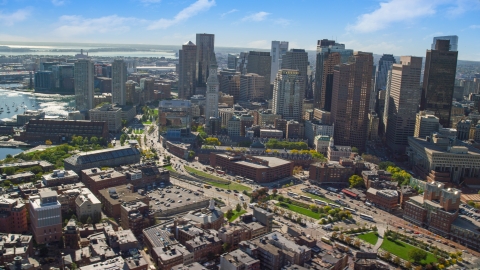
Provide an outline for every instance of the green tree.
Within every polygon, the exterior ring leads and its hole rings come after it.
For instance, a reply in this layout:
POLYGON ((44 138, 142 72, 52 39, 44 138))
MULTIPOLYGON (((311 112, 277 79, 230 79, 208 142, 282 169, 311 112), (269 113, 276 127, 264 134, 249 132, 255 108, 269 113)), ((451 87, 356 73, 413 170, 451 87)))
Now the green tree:
POLYGON ((11 181, 10 180, 7 180, 3 181, 4 188, 5 187, 9 187, 11 185, 11 181))
POLYGON ((232 210, 233 209, 229 209, 226 214, 227 219, 233 218, 232 217, 234 214, 232 210))
POLYGON ((359 152, 358 148, 356 147, 352 147, 351 150, 352 152, 357 153, 359 152))
POLYGON ((10 154, 7 154, 6 157, 8 159, 10 159, 14 157, 10 154))
POLYGON ((224 252, 228 252, 230 249, 230 244, 228 243, 224 243, 222 246, 224 252))
POLYGON ((93 144, 98 144, 99 141, 97 137, 96 136, 92 136, 90 139, 90 142, 93 144))
POLYGON ((221 144, 221 143, 218 139, 218 138, 209 137, 205 139, 205 144, 207 145, 211 145, 220 146, 221 144))
POLYGON ((422 260, 426 259, 427 255, 426 251, 420 249, 414 248, 408 251, 408 257, 413 260, 413 261, 418 263, 419 262, 422 260))
POLYGON ((236 212, 240 212, 242 209, 241 205, 238 203, 236 206, 236 210, 235 208, 236 212))
POLYGON ((349 179, 350 186, 351 188, 356 187, 360 187, 364 185, 364 183, 363 178, 357 175, 352 175, 349 179))
POLYGON ((396 165, 392 162, 388 161, 383 161, 385 162, 381 162, 377 165, 379 165, 379 169, 384 170, 385 170, 390 166, 394 166, 396 165))
POLYGON ((244 210, 247 210, 248 206, 249 205, 245 202, 243 202, 243 206, 242 204, 244 210))

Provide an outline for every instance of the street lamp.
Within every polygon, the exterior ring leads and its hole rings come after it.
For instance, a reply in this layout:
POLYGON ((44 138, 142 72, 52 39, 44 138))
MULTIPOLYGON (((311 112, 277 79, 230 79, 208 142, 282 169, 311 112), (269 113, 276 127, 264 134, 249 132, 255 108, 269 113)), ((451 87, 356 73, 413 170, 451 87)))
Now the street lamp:
POLYGON ((64 256, 64 252, 61 252, 62 260, 62 269, 64 270, 65 268, 64 256))

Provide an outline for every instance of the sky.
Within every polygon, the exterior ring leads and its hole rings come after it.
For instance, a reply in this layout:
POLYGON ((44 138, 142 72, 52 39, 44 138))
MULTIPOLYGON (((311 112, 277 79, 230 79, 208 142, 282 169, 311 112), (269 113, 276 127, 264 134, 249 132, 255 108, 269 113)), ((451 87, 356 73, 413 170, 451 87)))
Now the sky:
POLYGON ((215 33, 215 45, 223 47, 236 47, 269 49, 272 40, 289 41, 289 48, 315 50, 317 40, 326 38, 333 39, 351 49, 379 54, 391 53, 397 56, 404 55, 425 56, 425 51, 430 48, 433 36, 450 35, 459 35, 459 60, 480 60, 480 0, 337 0, 333 1, 315 0, 240 0, 82 0, 0 0, 0 41, 21 41, 44 42, 72 42, 138 44, 181 45, 190 40, 195 42, 195 33, 215 33))

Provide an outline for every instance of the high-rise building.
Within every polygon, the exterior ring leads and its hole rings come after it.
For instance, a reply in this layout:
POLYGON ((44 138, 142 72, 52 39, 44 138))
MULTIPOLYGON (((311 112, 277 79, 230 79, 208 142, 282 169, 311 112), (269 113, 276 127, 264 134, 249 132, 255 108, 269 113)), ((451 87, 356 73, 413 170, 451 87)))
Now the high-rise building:
POLYGON ((219 72, 220 74, 219 78, 220 80, 220 92, 228 94, 234 97, 234 102, 236 102, 241 99, 240 98, 240 72, 238 72, 234 69, 224 69, 219 72))
POLYGON ((420 80, 422 65, 422 57, 402 56, 399 64, 393 64, 392 68, 387 75, 391 78, 388 80, 386 100, 389 104, 385 106, 389 110, 384 113, 387 117, 386 128, 386 139, 388 147, 394 151, 402 153, 408 145, 407 137, 414 135, 416 116, 421 93, 420 80))
POLYGON ((214 53, 214 34, 208 34, 204 33, 202 34, 196 34, 196 82, 198 87, 205 87, 209 76, 209 71, 210 66, 209 62, 212 57, 214 53))
POLYGON ((289 45, 288 41, 272 41, 271 46, 271 50, 270 54, 272 58, 271 59, 271 69, 270 84, 273 84, 279 69, 281 68, 281 64, 283 56, 288 50, 288 45, 289 45))
POLYGON ((230 69, 236 69, 239 58, 239 55, 237 54, 233 54, 229 53, 227 57, 227 68, 230 69))
POLYGON ((248 54, 246 69, 247 69, 247 73, 254 73, 264 77, 265 78, 264 83, 264 98, 269 100, 272 96, 270 89, 271 64, 271 57, 269 52, 250 51, 248 54))
POLYGON ((211 117, 218 118, 218 112, 219 90, 219 84, 217 72, 217 68, 218 68, 214 52, 210 61, 210 67, 209 76, 207 81, 206 100, 205 117, 207 121, 211 117))
POLYGON ((265 90, 265 77, 254 73, 249 73, 240 76, 240 100, 248 100, 263 99, 265 90))
POLYGON ((179 50, 179 58, 178 89, 178 95, 180 99, 188 99, 195 94, 195 86, 196 66, 197 46, 193 42, 189 41, 189 42, 183 45, 181 50, 179 50))
POLYGON ((375 85, 375 91, 377 92, 380 90, 385 90, 387 86, 387 81, 388 71, 392 70, 392 65, 396 63, 396 61, 392 54, 383 54, 379 61, 376 72, 375 85))
POLYGON ((39 196, 32 196, 29 198, 30 202, 29 212, 32 232, 37 244, 43 244, 51 242, 56 242, 60 240, 62 236, 62 224, 61 205, 57 199, 57 191, 44 191, 39 193, 39 196))
POLYGON ((373 61, 373 54, 364 52, 355 52, 347 64, 337 65, 334 69, 334 75, 331 116, 334 123, 334 139, 337 145, 343 145, 354 146, 361 150, 365 148, 365 143, 367 140, 367 134, 369 122, 368 115, 369 103, 371 90, 373 61))
POLYGON ((437 40, 450 40, 449 51, 458 51, 458 36, 454 35, 450 35, 452 36, 444 36, 434 37, 433 40, 431 47, 432 50, 435 50, 435 48, 437 40))
POLYGON ((304 82, 299 70, 281 69, 277 74, 274 84, 272 108, 273 114, 281 115, 283 119, 300 121, 302 118, 302 103, 304 96, 304 82))
POLYGON ((82 111, 92 109, 94 104, 93 100, 94 94, 94 66, 93 62, 87 59, 81 59, 76 62, 74 68, 74 77, 75 95, 76 109, 82 111))
POLYGON ((313 91, 314 105, 315 108, 331 111, 331 104, 333 80, 333 70, 334 66, 347 61, 349 57, 353 54, 353 50, 345 49, 345 45, 337 43, 333 40, 324 39, 317 41, 316 69, 315 72, 315 87, 313 91))
POLYGON ((124 60, 116 59, 112 65, 112 103, 115 103, 119 105, 126 105, 126 87, 125 83, 127 82, 127 69, 124 60))
POLYGON ((416 114, 416 122, 415 126, 414 137, 425 138, 427 137, 425 136, 431 136, 432 133, 439 131, 440 127, 439 123, 439 119, 431 112, 427 111, 420 111, 420 112, 416 114))
POLYGON ((307 84, 308 78, 308 74, 307 74, 309 62, 308 61, 308 53, 303 49, 291 49, 285 53, 282 59, 282 69, 298 70, 302 81, 303 81, 302 91, 303 93, 302 99, 305 98, 307 84))
POLYGON ((427 50, 424 75, 420 109, 432 111, 440 120, 440 124, 444 127, 451 127, 450 119, 451 113, 452 101, 455 84, 455 80, 458 54, 458 51, 450 51, 450 40, 438 39, 434 50, 427 50))

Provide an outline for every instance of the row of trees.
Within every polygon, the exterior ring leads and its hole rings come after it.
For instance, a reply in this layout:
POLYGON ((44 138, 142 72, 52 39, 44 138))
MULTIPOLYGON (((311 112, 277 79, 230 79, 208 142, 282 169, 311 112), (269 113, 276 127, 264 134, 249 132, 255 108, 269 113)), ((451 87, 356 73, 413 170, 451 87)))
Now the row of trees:
POLYGON ((285 149, 294 150, 292 149, 299 150, 308 150, 308 145, 304 142, 296 142, 280 141, 276 139, 269 139, 267 143, 266 142, 266 147, 272 149, 285 149))

